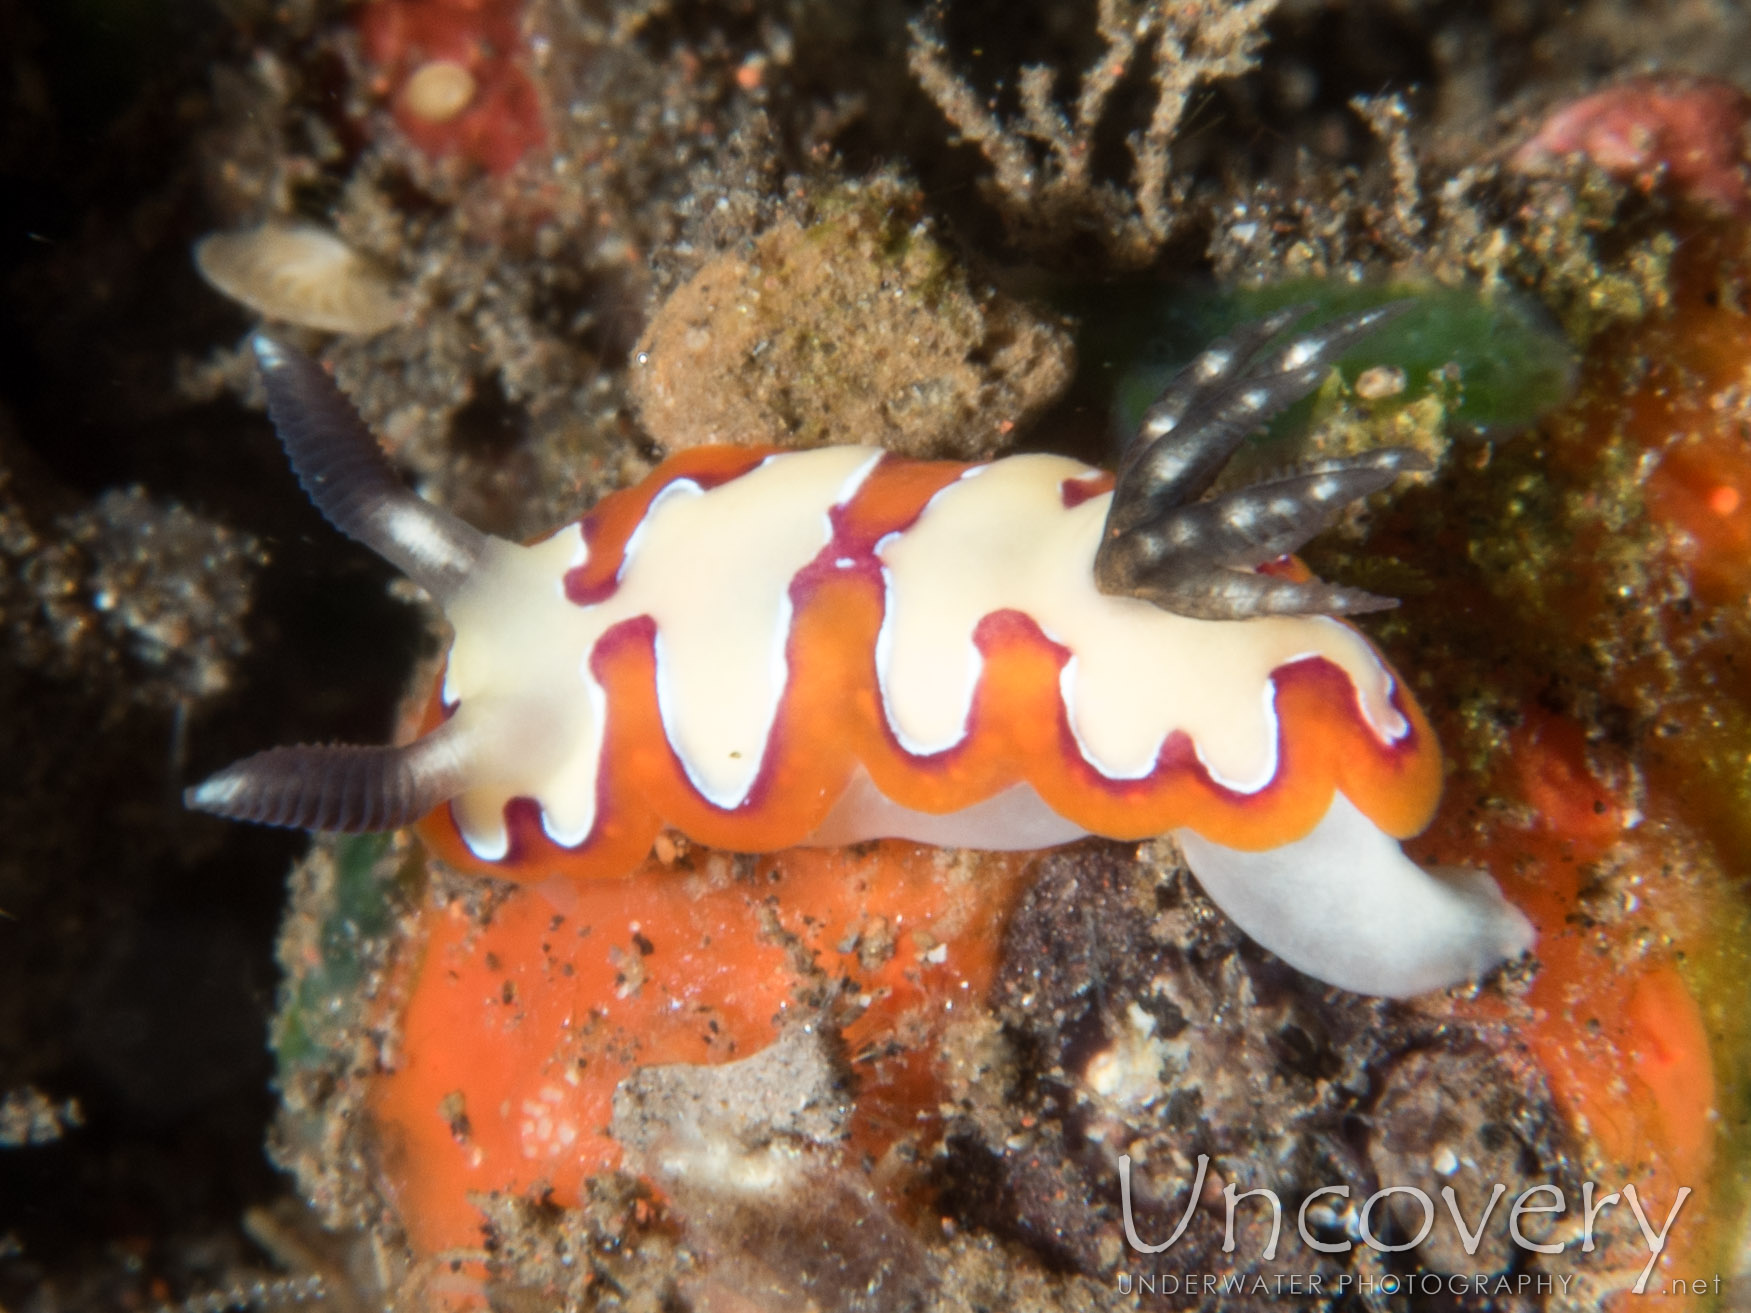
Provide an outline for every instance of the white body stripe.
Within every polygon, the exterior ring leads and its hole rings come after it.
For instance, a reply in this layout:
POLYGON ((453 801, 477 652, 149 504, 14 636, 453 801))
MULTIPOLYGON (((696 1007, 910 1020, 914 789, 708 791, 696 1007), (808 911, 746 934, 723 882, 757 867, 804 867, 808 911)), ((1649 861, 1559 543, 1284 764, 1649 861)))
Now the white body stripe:
POLYGON ((1093 584, 1093 564, 1111 494, 1064 507, 1061 483, 1090 474, 1088 467, 1054 455, 1026 455, 995 462, 978 479, 957 481, 937 493, 912 529, 891 538, 880 553, 889 581, 881 683, 887 715, 899 738, 946 748, 965 733, 974 690, 960 674, 976 627, 985 616, 1003 608, 1023 612, 1073 655, 1074 665, 1061 682, 1069 723, 1088 762, 1111 779, 1135 779, 1152 771, 1167 736, 1177 728, 1189 734, 1201 760, 1217 780, 1249 792, 1265 785, 1276 772, 1277 725, 1270 693, 1270 673, 1293 661, 1321 655, 1343 670, 1359 692, 1361 713, 1385 743, 1399 740, 1409 727, 1391 704, 1392 677, 1358 633, 1324 617, 1211 622, 1174 615, 1142 600, 1101 595, 1093 584))
POLYGON ((553 580, 580 563, 581 532, 574 524, 534 547, 504 549, 517 559, 494 563, 450 611, 456 633, 447 680, 465 715, 507 698, 534 697, 543 705, 524 741, 505 750, 495 784, 474 788, 453 805, 463 838, 482 857, 504 845, 503 807, 514 796, 538 801, 547 833, 560 842, 581 843, 595 821, 606 698, 589 667, 599 639, 619 622, 648 615, 657 628, 658 696, 665 732, 692 783, 708 801, 727 809, 742 805, 758 776, 786 682, 791 581, 831 539, 830 510, 853 495, 880 455, 868 449, 836 447, 776 457, 706 493, 684 480, 663 489, 630 539, 615 593, 597 606, 578 607, 553 588, 553 580))

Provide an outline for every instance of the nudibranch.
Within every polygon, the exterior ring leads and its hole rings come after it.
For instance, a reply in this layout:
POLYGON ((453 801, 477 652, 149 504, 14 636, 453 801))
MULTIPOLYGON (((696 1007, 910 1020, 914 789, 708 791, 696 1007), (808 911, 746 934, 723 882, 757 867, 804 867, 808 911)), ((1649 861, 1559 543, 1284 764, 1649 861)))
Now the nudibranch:
POLYGON ((1126 841, 1171 834, 1209 896, 1257 941, 1319 980, 1359 992, 1403 997, 1470 979, 1531 947, 1532 928, 1483 872, 1421 869, 1398 846, 1428 823, 1441 790, 1439 748, 1409 692, 1363 635, 1339 617, 1394 603, 1314 579, 1285 559, 1348 504, 1427 464, 1399 447, 1327 461, 1251 487, 1209 495, 1220 471, 1250 432, 1316 387, 1338 355, 1393 316, 1390 307, 1351 315, 1281 341, 1301 310, 1249 324, 1195 358, 1150 410, 1115 476, 1056 455, 1022 454, 977 464, 907 460, 857 445, 798 451, 703 446, 680 454, 548 538, 523 546, 484 535, 406 490, 358 415, 318 365, 262 334, 254 339, 275 427, 304 489, 336 528, 381 553, 442 605, 455 635, 420 738, 400 747, 298 746, 258 753, 187 791, 187 805, 226 817, 321 830, 377 830, 416 824, 442 858, 506 879, 621 876, 637 867, 665 825, 711 847, 748 853, 889 837, 982 849, 1037 849, 1096 834, 1126 841))

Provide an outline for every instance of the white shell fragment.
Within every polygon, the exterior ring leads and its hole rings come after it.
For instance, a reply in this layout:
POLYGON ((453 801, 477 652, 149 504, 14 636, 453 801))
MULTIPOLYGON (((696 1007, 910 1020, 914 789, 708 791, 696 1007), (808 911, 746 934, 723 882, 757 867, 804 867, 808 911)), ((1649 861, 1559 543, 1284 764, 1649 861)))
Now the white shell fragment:
POLYGON ((404 305, 387 276, 368 259, 327 230, 310 224, 270 221, 252 229, 208 235, 196 244, 193 257, 202 276, 217 290, 267 318, 323 331, 361 335, 376 334, 400 319, 404 305))

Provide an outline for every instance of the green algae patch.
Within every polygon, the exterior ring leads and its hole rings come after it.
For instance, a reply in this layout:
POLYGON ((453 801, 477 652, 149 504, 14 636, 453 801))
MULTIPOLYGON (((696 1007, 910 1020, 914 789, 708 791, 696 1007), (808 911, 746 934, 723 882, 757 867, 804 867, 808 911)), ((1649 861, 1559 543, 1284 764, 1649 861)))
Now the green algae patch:
MULTIPOLYGON (((1492 439, 1520 430, 1563 402, 1570 393, 1576 368, 1575 352, 1540 305, 1508 291, 1487 296, 1474 289, 1391 284, 1363 285, 1316 280, 1299 280, 1262 287, 1201 293, 1147 289, 1086 297, 1078 306, 1084 327, 1079 347, 1088 366, 1105 372, 1115 398, 1115 425, 1129 435, 1174 371, 1207 345, 1237 326, 1290 306, 1307 307, 1298 326, 1306 330, 1335 317, 1398 301, 1410 303, 1401 317, 1357 345, 1338 362, 1345 390, 1366 400, 1371 411, 1391 413, 1436 398, 1446 423, 1460 433, 1492 439)), ((1323 395, 1290 410, 1269 427, 1273 440, 1300 431, 1314 415, 1329 408, 1332 398, 1323 395)))
POLYGON ((338 837, 329 848, 318 847, 294 874, 294 884, 310 886, 294 902, 294 912, 283 935, 280 960, 287 976, 270 1040, 283 1079, 291 1070, 326 1062, 338 1044, 338 1036, 352 1031, 354 1011, 382 957, 381 944, 391 935, 405 900, 400 876, 404 854, 397 852, 392 833, 338 837))

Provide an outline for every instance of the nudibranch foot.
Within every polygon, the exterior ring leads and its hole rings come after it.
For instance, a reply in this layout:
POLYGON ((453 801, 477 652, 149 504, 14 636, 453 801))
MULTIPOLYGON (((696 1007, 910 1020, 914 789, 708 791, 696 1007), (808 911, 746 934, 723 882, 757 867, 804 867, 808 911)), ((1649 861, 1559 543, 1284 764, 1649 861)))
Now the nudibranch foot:
POLYGON ((945 847, 980 848, 989 851, 1025 851, 1053 847, 1088 837, 1090 832, 1052 810, 1028 783, 1019 783, 982 801, 950 813, 929 813, 903 807, 882 794, 863 769, 859 769, 820 826, 804 842, 809 847, 838 847, 866 841, 873 836, 903 839, 945 847))
POLYGON ((1403 998, 1477 978, 1532 948, 1536 936, 1529 919, 1505 899, 1490 876, 1478 870, 1422 868, 1339 792, 1319 825, 1300 840, 1261 852, 1242 852, 1183 830, 1174 834, 1187 863, 1210 898, 1253 939, 1293 966, 1329 984, 1360 993, 1403 998))
POLYGON ((1095 564, 1096 585, 1107 595, 1139 597, 1174 613, 1198 619, 1234 620, 1263 615, 1351 614, 1390 608, 1397 603, 1360 590, 1253 573, 1254 568, 1295 551, 1329 524, 1346 505, 1389 485, 1399 474, 1429 469, 1426 458, 1407 448, 1388 448, 1318 463, 1281 478, 1200 501, 1246 436, 1317 388, 1336 358, 1405 310, 1402 301, 1340 318, 1266 349, 1306 308, 1291 308, 1241 328, 1201 354, 1177 374, 1145 416, 1121 464, 1095 564))

